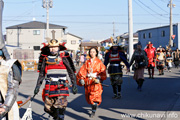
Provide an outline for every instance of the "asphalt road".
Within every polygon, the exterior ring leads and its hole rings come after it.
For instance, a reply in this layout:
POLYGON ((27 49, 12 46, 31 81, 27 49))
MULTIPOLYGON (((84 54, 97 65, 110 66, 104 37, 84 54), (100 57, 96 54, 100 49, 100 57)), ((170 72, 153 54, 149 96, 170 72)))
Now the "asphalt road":
MULTIPOLYGON (((148 79, 147 70, 145 70, 145 81, 143 87, 143 91, 139 92, 136 88, 137 88, 136 82, 132 79, 133 73, 132 71, 128 76, 124 71, 122 90, 122 99, 112 99, 113 94, 112 87, 105 87, 102 96, 103 100, 101 105, 98 108, 95 118, 89 118, 91 107, 85 100, 84 89, 83 87, 78 87, 79 89, 78 94, 75 95, 71 94, 68 98, 69 103, 66 111, 65 120, 90 120, 88 119, 97 120, 180 120, 180 69, 173 68, 171 72, 165 71, 165 75, 159 77, 157 69, 155 72, 155 79, 148 79)), ((38 76, 38 72, 28 71, 23 72, 23 81, 19 89, 19 93, 18 100, 25 100, 30 94, 32 97, 38 76)), ((41 97, 41 91, 35 98, 32 103, 33 115, 33 120, 48 120, 48 114, 45 113, 43 106, 44 104, 41 97)), ((21 118, 27 108, 29 104, 25 104, 20 110, 21 118)), ((109 77, 104 83, 110 85, 109 77)), ((41 90, 45 86, 41 85, 41 90)))

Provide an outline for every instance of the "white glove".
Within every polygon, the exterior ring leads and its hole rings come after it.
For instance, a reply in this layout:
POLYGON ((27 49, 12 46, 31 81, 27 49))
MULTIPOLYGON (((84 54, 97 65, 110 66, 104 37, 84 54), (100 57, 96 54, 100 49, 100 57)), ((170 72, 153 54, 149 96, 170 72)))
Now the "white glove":
POLYGON ((97 84, 100 83, 100 79, 96 78, 98 79, 94 79, 96 80, 93 82, 97 84))
POLYGON ((82 84, 80 85, 85 85, 85 83, 83 79, 82 78, 79 82, 82 84))

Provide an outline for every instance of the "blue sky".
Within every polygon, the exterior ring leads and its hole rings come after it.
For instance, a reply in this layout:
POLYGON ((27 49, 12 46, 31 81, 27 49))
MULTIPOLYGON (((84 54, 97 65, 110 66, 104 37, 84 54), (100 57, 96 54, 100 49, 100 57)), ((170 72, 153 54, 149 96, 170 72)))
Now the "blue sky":
MULTIPOLYGON (((119 35, 123 33, 128 32, 128 0, 53 0, 54 7, 50 9, 50 23, 66 26, 68 27, 68 32, 75 34, 81 37, 85 40, 93 39, 97 40, 101 39, 105 39, 113 35, 113 22, 115 22, 115 35, 119 35)), ((134 22, 133 31, 135 32, 140 29, 148 28, 165 25, 169 24, 169 9, 167 6, 169 0, 133 0, 133 24, 134 22)), ((46 9, 42 8, 42 0, 4 0, 5 2, 4 10, 3 15, 3 31, 5 31, 5 28, 9 26, 15 25, 32 21, 33 17, 38 21, 46 22, 46 9)), ((173 23, 180 22, 180 0, 173 0, 173 3, 177 5, 173 10, 173 23)))

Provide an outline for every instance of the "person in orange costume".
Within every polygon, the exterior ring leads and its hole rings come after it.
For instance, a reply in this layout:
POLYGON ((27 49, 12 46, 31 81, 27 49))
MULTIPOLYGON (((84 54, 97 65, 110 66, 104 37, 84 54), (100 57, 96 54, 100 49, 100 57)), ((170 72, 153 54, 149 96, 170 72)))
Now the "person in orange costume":
POLYGON ((84 86, 85 90, 85 95, 87 103, 92 105, 92 112, 90 116, 91 117, 93 117, 95 114, 97 107, 98 106, 100 105, 102 101, 102 97, 101 97, 103 90, 101 82, 102 83, 107 78, 106 73, 106 69, 105 65, 101 62, 101 60, 97 58, 98 54, 98 50, 96 48, 92 47, 91 49, 90 47, 89 53, 90 59, 85 62, 80 69, 77 75, 77 85, 82 86, 84 86))

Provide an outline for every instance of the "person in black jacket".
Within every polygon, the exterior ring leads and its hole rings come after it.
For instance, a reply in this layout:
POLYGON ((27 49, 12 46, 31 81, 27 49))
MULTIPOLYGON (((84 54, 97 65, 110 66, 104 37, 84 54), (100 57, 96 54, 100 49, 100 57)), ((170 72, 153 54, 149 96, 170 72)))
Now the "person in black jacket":
POLYGON ((111 84, 113 89, 113 93, 114 93, 113 99, 120 99, 121 97, 121 86, 123 82, 122 77, 123 73, 122 70, 121 61, 124 62, 127 68, 127 71, 129 71, 129 67, 130 67, 125 54, 118 45, 114 44, 110 49, 105 55, 104 65, 107 67, 107 66, 110 62, 110 64, 108 68, 108 73, 110 76, 111 84))

